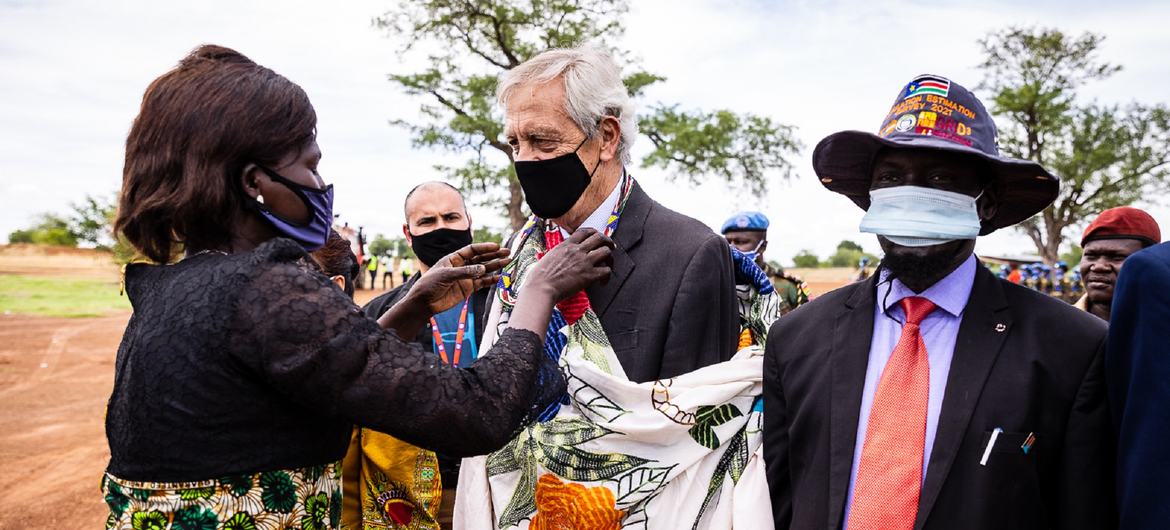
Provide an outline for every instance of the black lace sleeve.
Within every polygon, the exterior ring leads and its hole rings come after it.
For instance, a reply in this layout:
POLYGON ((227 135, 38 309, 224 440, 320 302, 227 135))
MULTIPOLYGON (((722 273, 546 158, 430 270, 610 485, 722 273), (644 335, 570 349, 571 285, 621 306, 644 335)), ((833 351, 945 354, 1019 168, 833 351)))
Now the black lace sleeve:
POLYGON ((405 342, 392 332, 383 330, 327 279, 287 262, 259 264, 240 292, 232 333, 233 355, 262 375, 272 386, 298 404, 326 414, 344 417, 363 426, 384 432, 416 445, 456 457, 483 454, 501 448, 522 426, 535 419, 542 410, 565 391, 565 382, 554 362, 546 358, 536 334, 520 330, 506 330, 491 350, 467 369, 449 367, 416 345, 405 342))

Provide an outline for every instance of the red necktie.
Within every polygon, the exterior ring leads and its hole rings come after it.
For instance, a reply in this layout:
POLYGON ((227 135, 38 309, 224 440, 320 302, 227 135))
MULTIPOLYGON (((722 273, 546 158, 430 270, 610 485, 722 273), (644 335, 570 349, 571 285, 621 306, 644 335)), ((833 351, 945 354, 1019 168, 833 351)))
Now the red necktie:
POLYGON ((905 314, 905 323, 900 337, 883 371, 873 400, 854 488, 848 523, 848 530, 911 530, 916 518, 921 488, 929 388, 929 366, 926 347, 920 333, 920 322, 937 307, 929 300, 921 297, 907 297, 900 302, 905 314))
MULTIPOLYGON (((586 310, 590 307, 590 303, 584 289, 556 304, 567 324, 571 325, 581 318, 586 310)), ((550 251, 565 240, 560 228, 554 227, 554 230, 545 230, 546 247, 547 251, 550 251)))

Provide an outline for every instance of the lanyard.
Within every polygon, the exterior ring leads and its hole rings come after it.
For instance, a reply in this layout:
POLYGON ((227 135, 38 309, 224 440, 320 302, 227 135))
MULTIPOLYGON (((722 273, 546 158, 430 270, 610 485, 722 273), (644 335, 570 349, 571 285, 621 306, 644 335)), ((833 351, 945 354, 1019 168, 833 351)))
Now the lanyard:
POLYGON ((464 302, 459 319, 454 350, 453 360, 449 360, 438 324, 433 315, 430 320, 433 342, 443 362, 450 365, 458 366, 460 360, 465 334, 469 302, 469 299, 464 302))

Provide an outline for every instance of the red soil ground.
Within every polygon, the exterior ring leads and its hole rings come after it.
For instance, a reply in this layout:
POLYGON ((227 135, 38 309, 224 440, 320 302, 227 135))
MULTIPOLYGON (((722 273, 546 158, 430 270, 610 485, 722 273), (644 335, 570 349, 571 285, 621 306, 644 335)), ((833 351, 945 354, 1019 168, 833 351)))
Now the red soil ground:
MULTIPOLYGON (((106 512, 99 490, 100 477, 110 457, 104 431, 104 411, 113 383, 114 359, 129 313, 125 312, 97 318, 54 318, 20 315, 0 315, 0 530, 63 530, 103 528, 106 512)), ((73 278, 117 279, 118 271, 107 254, 89 250, 35 247, 19 245, 0 245, 0 273, 73 278)), ((363 303, 382 291, 359 291, 357 300, 363 303)))
MULTIPOLYGON (((0 530, 54 529, 63 530, 103 528, 106 511, 99 490, 99 480, 110 457, 104 431, 104 411, 113 383, 114 359, 129 312, 102 317, 73 319, 0 314, 0 530)), ((357 299, 363 303, 382 291, 359 291, 357 299)))

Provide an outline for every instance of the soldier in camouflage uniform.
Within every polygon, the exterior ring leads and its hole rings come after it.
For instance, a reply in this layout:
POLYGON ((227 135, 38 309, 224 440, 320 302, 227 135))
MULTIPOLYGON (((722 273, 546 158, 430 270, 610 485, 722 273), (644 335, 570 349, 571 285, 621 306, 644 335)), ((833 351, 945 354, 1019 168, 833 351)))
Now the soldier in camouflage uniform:
POLYGON ((766 263, 763 256, 768 244, 767 232, 770 222, 764 214, 757 212, 741 212, 728 219, 723 225, 721 231, 731 246, 752 258, 767 274, 783 303, 781 314, 787 313, 809 300, 806 285, 799 277, 785 273, 784 269, 772 267, 766 263))

